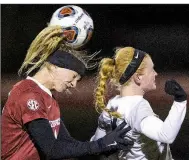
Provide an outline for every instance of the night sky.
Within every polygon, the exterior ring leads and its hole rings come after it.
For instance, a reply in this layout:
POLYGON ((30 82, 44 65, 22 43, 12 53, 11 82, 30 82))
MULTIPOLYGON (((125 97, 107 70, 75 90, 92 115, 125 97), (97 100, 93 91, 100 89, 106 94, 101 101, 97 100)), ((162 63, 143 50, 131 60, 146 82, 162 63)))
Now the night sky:
MULTIPOLYGON (((163 88, 165 80, 174 77, 183 87, 189 96, 188 80, 189 66, 189 5, 147 5, 141 4, 136 5, 124 4, 118 5, 114 4, 110 5, 107 4, 83 5, 76 4, 84 9, 92 16, 94 23, 94 31, 92 39, 87 45, 91 52, 94 52, 102 49, 100 56, 109 57, 113 57, 113 48, 120 46, 130 46, 145 51, 150 54, 154 62, 156 71, 162 73, 157 79, 158 88, 156 92, 150 92, 147 98, 152 105, 155 112, 159 115, 161 119, 165 119, 170 109, 172 103, 172 99, 166 95, 163 88), (187 75, 181 73, 187 71, 187 75), (169 72, 175 72, 173 74, 169 72)), ((9 91, 19 78, 15 76, 25 57, 28 47, 41 30, 45 28, 55 10, 65 5, 63 4, 43 4, 27 5, 15 4, 7 5, 3 4, 1 7, 1 72, 2 76, 1 101, 3 107, 9 91)), ((78 85, 77 91, 74 90, 72 98, 64 93, 57 94, 57 98, 61 109, 62 118, 69 131, 73 137, 79 140, 89 140, 96 130, 97 122, 97 114, 94 108, 93 99, 93 93, 95 85, 93 76, 88 76, 88 78, 82 80, 78 85)), ((189 115, 188 112, 175 142, 171 146, 174 160, 189 160, 189 135, 188 133, 189 115)), ((80 160, 87 160, 92 158, 85 157, 80 160)), ((115 92, 110 93, 115 94, 115 92)))
MULTIPOLYGON (((156 68, 159 72, 172 71, 189 70, 189 21, 188 17, 189 13, 189 5, 147 5, 141 4, 135 5, 123 4, 119 5, 97 4, 89 5, 85 4, 77 5, 83 8, 92 16, 94 23, 94 33, 92 39, 87 46, 93 52, 102 49, 101 56, 113 56, 113 48, 119 46, 131 46, 145 51, 151 55, 156 68)), ((5 5, 5 4, 1 6, 1 59, 2 57, 1 70, 2 73, 16 73, 23 61, 28 48, 32 41, 43 28, 45 28, 51 17, 53 12, 64 4, 55 5, 49 4, 24 5, 18 4, 5 5)))

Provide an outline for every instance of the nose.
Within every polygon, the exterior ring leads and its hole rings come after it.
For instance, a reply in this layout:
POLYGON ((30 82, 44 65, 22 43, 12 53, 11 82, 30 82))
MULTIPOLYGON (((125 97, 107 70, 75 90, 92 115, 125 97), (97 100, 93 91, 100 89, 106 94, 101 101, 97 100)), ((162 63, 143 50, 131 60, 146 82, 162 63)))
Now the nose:
POLYGON ((157 76, 158 74, 154 68, 153 73, 154 71, 154 76, 157 76))

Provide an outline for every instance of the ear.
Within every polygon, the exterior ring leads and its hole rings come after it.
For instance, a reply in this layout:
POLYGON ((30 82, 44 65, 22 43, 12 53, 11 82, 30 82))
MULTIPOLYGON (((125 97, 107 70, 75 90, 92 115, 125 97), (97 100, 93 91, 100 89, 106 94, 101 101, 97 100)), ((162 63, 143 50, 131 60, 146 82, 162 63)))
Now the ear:
POLYGON ((139 85, 141 84, 142 77, 143 76, 136 73, 133 75, 133 79, 136 84, 139 85))

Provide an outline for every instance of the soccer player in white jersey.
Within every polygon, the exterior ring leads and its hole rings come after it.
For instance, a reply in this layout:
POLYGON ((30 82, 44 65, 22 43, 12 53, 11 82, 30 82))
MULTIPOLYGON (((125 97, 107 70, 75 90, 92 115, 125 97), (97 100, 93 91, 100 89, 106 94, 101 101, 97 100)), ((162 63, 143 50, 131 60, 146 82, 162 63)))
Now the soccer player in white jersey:
POLYGON ((153 111, 148 101, 142 97, 146 92, 157 89, 155 79, 157 75, 156 70, 155 72, 153 62, 149 54, 137 49, 130 47, 124 47, 116 50, 115 58, 103 58, 99 66, 98 83, 95 92, 95 104, 98 112, 102 112, 98 120, 98 127, 95 134, 90 140, 93 141, 103 137, 111 131, 116 126, 125 120, 128 126, 132 128, 125 136, 125 139, 129 137, 134 140, 134 144, 132 148, 128 150, 121 150, 114 154, 106 156, 102 159, 146 160, 173 160, 169 145, 169 144, 173 143, 180 129, 186 113, 187 95, 181 86, 174 80, 168 80, 165 84, 165 92, 174 97, 174 101, 171 107, 168 115, 163 122, 153 111), (114 84, 118 87, 120 94, 109 100, 108 104, 105 107, 105 95, 108 81, 114 84))

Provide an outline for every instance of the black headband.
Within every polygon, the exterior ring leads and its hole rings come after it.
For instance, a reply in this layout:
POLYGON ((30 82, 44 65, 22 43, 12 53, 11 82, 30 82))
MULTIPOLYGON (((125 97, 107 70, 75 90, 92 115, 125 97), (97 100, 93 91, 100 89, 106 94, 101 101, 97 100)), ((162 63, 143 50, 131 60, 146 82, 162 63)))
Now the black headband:
POLYGON ((51 55, 47 58, 47 61, 61 68, 64 68, 72 70, 76 72, 80 75, 83 76, 85 74, 85 70, 86 70, 85 66, 81 61, 71 54, 67 52, 59 50, 56 51, 51 55))
POLYGON ((135 48, 134 53, 132 60, 121 77, 119 81, 121 85, 123 84, 130 79, 130 78, 136 71, 140 65, 142 61, 143 60, 146 53, 140 50, 136 49, 135 48))

